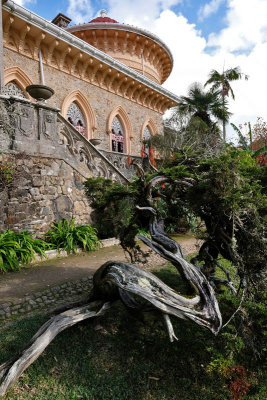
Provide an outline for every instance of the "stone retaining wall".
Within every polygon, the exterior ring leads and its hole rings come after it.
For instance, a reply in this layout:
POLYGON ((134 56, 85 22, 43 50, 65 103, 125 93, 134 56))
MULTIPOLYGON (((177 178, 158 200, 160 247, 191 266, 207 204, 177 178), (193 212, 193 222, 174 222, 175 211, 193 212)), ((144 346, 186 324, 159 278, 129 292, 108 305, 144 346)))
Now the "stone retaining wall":
POLYGON ((19 160, 17 156, 7 155, 0 155, 0 162, 7 160, 15 165, 17 178, 14 178, 14 183, 0 192, 0 230, 9 229, 20 231, 26 229, 37 234, 41 233, 48 230, 52 222, 56 222, 64 218, 68 219, 75 218, 76 224, 86 224, 90 223, 91 208, 89 206, 88 201, 83 189, 83 184, 84 178, 70 167, 65 161, 41 157, 23 157, 19 160))
POLYGON ((91 211, 83 187, 83 181, 89 177, 98 176, 109 178, 122 184, 126 184, 128 180, 115 166, 58 113, 57 109, 49 107, 45 104, 33 103, 26 99, 18 99, 7 96, 0 96, 0 231, 6 229, 13 229, 19 231, 26 229, 37 234, 47 231, 53 222, 64 218, 68 219, 75 218, 75 224, 89 224, 91 211), (13 173, 13 180, 9 182, 5 180, 6 175, 3 171, 7 165, 13 173))
POLYGON ((42 291, 34 293, 21 299, 16 300, 3 303, 0 303, 0 321, 9 319, 13 317, 30 313, 54 308, 63 305, 84 299, 89 293, 92 286, 92 276, 71 282, 66 282, 59 285, 51 287, 42 291))

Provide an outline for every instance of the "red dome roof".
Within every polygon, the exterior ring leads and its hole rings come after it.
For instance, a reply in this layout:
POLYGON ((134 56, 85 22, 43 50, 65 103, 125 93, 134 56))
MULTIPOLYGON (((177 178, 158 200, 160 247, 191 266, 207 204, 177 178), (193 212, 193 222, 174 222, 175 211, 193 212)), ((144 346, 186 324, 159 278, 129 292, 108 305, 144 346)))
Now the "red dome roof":
POLYGON ((119 22, 115 20, 108 17, 98 17, 90 21, 88 22, 90 23, 117 23, 119 22))

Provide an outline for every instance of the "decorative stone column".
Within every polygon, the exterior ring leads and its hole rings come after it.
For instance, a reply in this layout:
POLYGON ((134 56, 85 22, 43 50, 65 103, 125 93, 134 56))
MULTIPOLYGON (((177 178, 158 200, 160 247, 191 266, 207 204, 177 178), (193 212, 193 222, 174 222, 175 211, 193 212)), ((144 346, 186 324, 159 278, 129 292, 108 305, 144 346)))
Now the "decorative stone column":
POLYGON ((3 53, 3 38, 2 19, 2 4, 3 4, 8 0, 1 0, 0 7, 0 93, 1 93, 4 86, 4 70, 3 53))

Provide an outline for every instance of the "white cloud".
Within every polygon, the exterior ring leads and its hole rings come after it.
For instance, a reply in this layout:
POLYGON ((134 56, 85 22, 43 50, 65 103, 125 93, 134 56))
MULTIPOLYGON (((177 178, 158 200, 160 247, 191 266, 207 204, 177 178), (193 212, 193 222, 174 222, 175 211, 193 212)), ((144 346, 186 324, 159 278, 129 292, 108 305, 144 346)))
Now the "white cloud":
MULTIPOLYGON (((267 81, 265 77, 267 69, 267 12, 267 0, 210 0, 199 11, 199 18, 206 18, 216 12, 223 1, 227 1, 227 13, 223 16, 226 27, 218 33, 210 35, 208 41, 203 37, 200 31, 181 14, 177 15, 169 8, 183 2, 180 0, 106 0, 108 15, 118 21, 134 25, 149 30, 161 38, 171 50, 174 60, 174 66, 170 77, 164 85, 168 89, 178 95, 186 94, 189 85, 196 81, 204 83, 210 71, 214 69, 221 71, 225 68, 240 66, 242 71, 249 75, 249 80, 234 82, 232 86, 236 96, 236 101, 229 100, 230 109, 233 113, 232 121, 237 124, 247 121, 254 122, 259 115, 267 119, 266 97, 267 89, 267 81), (207 51, 210 46, 214 49, 211 53, 207 51)), ((69 0, 69 6, 66 15, 70 15, 75 23, 87 22, 96 14, 89 0, 69 0)))
MULTIPOLYGON (((242 71, 250 76, 248 81, 241 80, 232 84, 236 97, 235 101, 230 100, 230 109, 234 114, 231 121, 237 124, 247 121, 254 122, 259 115, 267 120, 267 109, 266 104, 267 82, 265 78, 267 67, 267 0, 227 0, 227 13, 223 16, 226 27, 218 33, 210 35, 208 41, 203 37, 200 31, 181 14, 176 14, 169 8, 182 2, 182 0, 106 0, 108 15, 120 22, 131 24, 149 30, 158 36, 165 42, 172 52, 174 59, 173 71, 164 86, 172 92, 178 95, 185 95, 189 85, 196 81, 204 83, 210 71, 214 68, 221 72, 225 68, 240 66, 242 71), (208 46, 212 46, 213 51, 208 51, 208 46)), ((69 0, 69 7, 66 14, 71 16, 74 22, 79 23, 90 20, 95 14, 90 0, 69 0)), ((217 11, 223 0, 211 0, 206 3, 199 15, 205 18, 217 11)), ((232 135, 230 127, 228 129, 228 136, 232 135)))
POLYGON ((204 50, 206 46, 206 40, 202 37, 200 32, 196 28, 194 24, 190 24, 184 16, 180 15, 175 15, 171 10, 165 10, 154 23, 153 30, 168 46, 172 52, 174 60, 174 66, 170 77, 164 86, 170 90, 180 95, 185 94, 189 85, 195 81, 204 81, 206 74, 206 66, 209 62, 210 56, 205 54, 204 50))
POLYGON ((75 24, 83 23, 87 22, 92 19, 93 13, 93 8, 90 0, 68 0, 69 4, 66 13, 72 20, 75 24))
POLYGON ((36 3, 37 0, 13 0, 14 2, 22 6, 24 6, 31 3, 36 3))
POLYGON ((213 14, 217 12, 220 6, 226 0, 212 0, 208 3, 207 3, 199 9, 198 14, 199 20, 201 20, 201 21, 213 14))
POLYGON ((107 0, 108 8, 112 18, 121 22, 149 29, 154 20, 160 15, 160 12, 171 7, 183 2, 183 0, 107 0))
MULTIPOLYGON (((267 121, 267 109, 266 104, 267 82, 266 76, 267 66, 267 0, 254 0, 253 3, 242 0, 229 0, 229 7, 226 17, 227 26, 218 36, 212 36, 217 49, 212 53, 207 52, 207 42, 195 25, 191 24, 181 15, 175 15, 170 9, 161 13, 151 26, 153 32, 162 38, 172 51, 174 59, 174 68, 170 76, 164 85, 169 90, 179 95, 185 95, 189 86, 193 81, 205 82, 211 69, 221 70, 233 67, 240 66, 242 72, 250 76, 248 81, 242 80, 231 83, 236 97, 235 101, 229 99, 229 106, 232 113, 231 122, 238 124, 247 121, 256 122, 256 117, 261 116, 267 121), (237 51, 246 48, 245 54, 237 51), (250 7, 244 7, 246 3, 250 3, 250 7), (249 24, 249 14, 253 17, 249 24), (244 29, 245 25, 249 29, 244 29), (239 19, 234 18, 238 15, 239 19)), ((234 137, 232 129, 228 126, 228 138, 234 137)))
POLYGON ((227 27, 218 34, 211 34, 208 42, 209 46, 215 46, 230 52, 237 51, 250 51, 256 44, 267 40, 267 4, 266 0, 255 0, 251 1, 237 0, 228 0, 228 6, 229 8, 225 19, 227 27))

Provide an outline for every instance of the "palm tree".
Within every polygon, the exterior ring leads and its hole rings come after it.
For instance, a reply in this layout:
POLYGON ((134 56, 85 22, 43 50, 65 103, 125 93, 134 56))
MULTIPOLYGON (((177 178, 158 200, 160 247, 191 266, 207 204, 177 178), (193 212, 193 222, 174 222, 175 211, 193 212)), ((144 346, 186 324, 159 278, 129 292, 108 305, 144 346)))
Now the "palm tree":
POLYGON ((205 123, 206 127, 210 129, 211 132, 215 133, 218 129, 217 124, 218 120, 221 121, 228 121, 230 116, 226 106, 223 104, 222 100, 218 91, 209 91, 205 92, 202 87, 199 83, 194 83, 189 89, 188 96, 180 96, 180 102, 178 107, 181 112, 188 113, 191 117, 193 119, 197 118, 205 123))
MULTIPOLYGON (((211 92, 220 91, 222 98, 223 106, 226 107, 225 97, 229 95, 229 91, 232 98, 235 99, 235 96, 231 86, 230 82, 242 79, 244 77, 245 80, 247 80, 248 76, 241 72, 240 67, 236 67, 228 69, 221 74, 216 70, 212 70, 209 75, 209 79, 207 81, 204 86, 211 84, 211 92)), ((227 120, 223 120, 223 139, 226 140, 226 129, 225 127, 227 120)))

